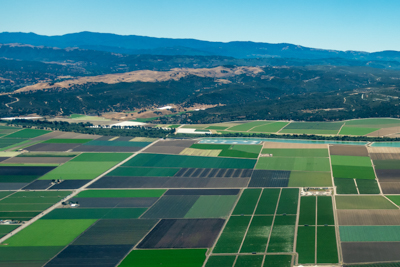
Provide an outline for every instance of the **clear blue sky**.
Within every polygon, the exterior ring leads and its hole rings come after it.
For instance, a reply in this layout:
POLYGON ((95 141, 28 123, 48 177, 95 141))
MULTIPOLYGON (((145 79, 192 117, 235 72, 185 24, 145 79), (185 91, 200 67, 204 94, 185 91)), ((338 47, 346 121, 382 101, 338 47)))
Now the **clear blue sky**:
POLYGON ((311 47, 327 49, 371 51, 400 50, 400 0, 266 0, 143 0, 139 1, 131 0, 0 0, 0 32, 33 32, 45 35, 56 35, 84 31, 103 32, 127 35, 137 35, 174 38, 192 38, 213 41, 248 41, 278 43, 286 42, 311 47))

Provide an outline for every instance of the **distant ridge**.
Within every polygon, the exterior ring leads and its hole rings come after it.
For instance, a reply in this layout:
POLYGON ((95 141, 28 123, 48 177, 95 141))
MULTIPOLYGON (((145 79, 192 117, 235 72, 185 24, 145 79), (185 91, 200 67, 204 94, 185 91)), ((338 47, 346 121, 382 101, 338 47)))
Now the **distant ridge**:
POLYGON ((8 32, 0 33, 0 43, 6 44, 11 43, 29 44, 36 46, 43 46, 63 48, 71 47, 125 54, 177 55, 193 55, 208 56, 212 55, 225 56, 239 58, 285 58, 308 59, 339 58, 356 60, 400 61, 400 51, 385 51, 372 53, 357 51, 349 51, 327 50, 304 47, 299 45, 283 43, 277 44, 249 42, 236 41, 227 43, 219 42, 213 42, 190 39, 182 39, 160 38, 132 35, 119 35, 107 33, 81 32, 68 34, 57 36, 46 36, 33 33, 8 32))

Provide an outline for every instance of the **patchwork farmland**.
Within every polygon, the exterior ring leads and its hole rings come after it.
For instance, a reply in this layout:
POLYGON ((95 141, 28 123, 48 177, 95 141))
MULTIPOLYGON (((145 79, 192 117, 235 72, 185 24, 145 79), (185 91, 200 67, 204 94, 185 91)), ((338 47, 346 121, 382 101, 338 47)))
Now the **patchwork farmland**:
MULTIPOLYGON (((0 266, 103 266, 238 267, 243 266, 278 267, 306 265, 337 266, 397 266, 400 261, 400 151, 396 143, 345 142, 255 138, 236 138, 158 139, 92 135, 0 126, 0 266)), ((342 123, 303 123, 264 121, 209 125, 200 125, 202 129, 245 132, 315 133, 332 135, 347 131, 356 134, 396 126, 397 121, 382 119, 379 124, 367 119, 342 123)))

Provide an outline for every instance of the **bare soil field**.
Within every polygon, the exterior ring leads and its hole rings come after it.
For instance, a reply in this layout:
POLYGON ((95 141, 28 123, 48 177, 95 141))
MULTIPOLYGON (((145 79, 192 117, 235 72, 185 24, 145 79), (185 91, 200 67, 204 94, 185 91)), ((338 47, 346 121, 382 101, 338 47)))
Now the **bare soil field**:
POLYGON ((399 182, 380 182, 380 185, 383 193, 386 194, 400 194, 400 179, 399 177, 399 182))
POLYGON ((337 210, 338 219, 339 225, 400 225, 400 210, 337 210))
POLYGON ((400 154, 392 153, 370 153, 370 156, 372 160, 400 160, 400 154))
POLYGON ((369 154, 370 153, 400 153, 400 148, 398 147, 368 147, 369 154))
POLYGON ((373 132, 368 134, 366 134, 366 136, 375 137, 384 136, 388 136, 392 137, 392 136, 397 134, 400 133, 400 127, 391 127, 387 128, 384 128, 373 132))
POLYGON ((315 148, 313 149, 324 148, 328 148, 328 145, 326 144, 307 144, 291 143, 273 142, 264 142, 263 147, 264 148, 281 148, 294 149, 299 148, 310 149, 315 148))
POLYGON ((396 261, 400 261, 400 253, 397 252, 400 251, 400 242, 342 242, 343 261, 346 263, 360 263, 377 262, 384 261, 382 262, 396 261))
POLYGON ((364 146, 344 145, 331 145, 329 149, 330 149, 330 154, 332 155, 336 155, 355 156, 368 156, 368 151, 366 147, 364 146))

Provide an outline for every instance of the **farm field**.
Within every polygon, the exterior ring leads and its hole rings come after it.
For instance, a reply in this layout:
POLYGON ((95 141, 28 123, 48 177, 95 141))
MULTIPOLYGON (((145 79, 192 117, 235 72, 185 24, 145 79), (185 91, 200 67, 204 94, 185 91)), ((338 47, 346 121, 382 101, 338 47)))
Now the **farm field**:
MULTIPOLYGON (((400 151, 392 148, 348 143, 310 142, 291 140, 269 142, 260 138, 227 138, 214 141, 210 138, 196 139, 168 139, 162 140, 140 137, 97 136, 60 132, 39 132, 0 125, 0 145, 5 142, 0 155, 0 266, 204 266, 208 267, 221 266, 287 267, 296 265, 316 265, 379 264, 383 262, 399 262, 400 231, 400 151), (16 148, 27 144, 23 153, 16 148)), ((338 132, 343 124, 355 131, 362 131, 367 128, 376 129, 397 125, 398 121, 382 119, 376 127, 369 119, 358 124, 351 121, 335 123, 302 123, 275 121, 259 121, 198 126, 200 130, 237 131, 250 133, 279 131, 306 132, 338 132)))

